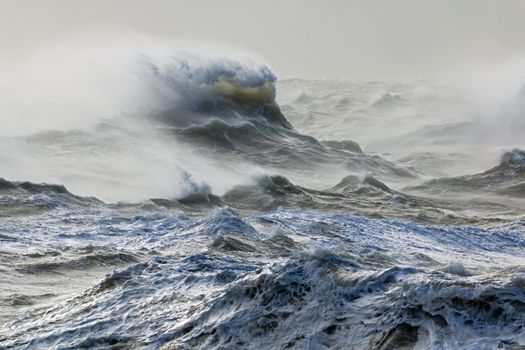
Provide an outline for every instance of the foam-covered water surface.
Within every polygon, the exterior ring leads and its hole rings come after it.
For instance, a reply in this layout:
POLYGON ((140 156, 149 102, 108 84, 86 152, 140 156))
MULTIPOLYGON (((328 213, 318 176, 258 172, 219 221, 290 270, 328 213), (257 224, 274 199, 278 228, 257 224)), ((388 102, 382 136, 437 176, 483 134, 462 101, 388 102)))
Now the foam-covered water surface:
POLYGON ((450 86, 434 81, 388 82, 306 81, 296 79, 279 82, 268 66, 248 57, 186 51, 134 52, 124 65, 133 73, 128 85, 134 102, 113 115, 97 119, 93 126, 74 129, 49 128, 0 139, 0 226, 0 348, 5 349, 451 349, 517 349, 525 347, 525 205, 524 151, 514 113, 504 115, 513 130, 506 139, 479 140, 490 126, 479 127, 469 104, 450 86))
POLYGON ((137 346, 151 348, 178 346, 196 348, 220 347, 293 348, 317 347, 396 348, 401 345, 434 348, 489 348, 522 342, 525 304, 525 234, 522 230, 494 228, 431 226, 405 221, 368 219, 356 216, 323 214, 298 210, 278 210, 269 214, 244 216, 228 208, 216 209, 200 219, 191 219, 182 213, 150 208, 146 210, 134 208, 127 216, 108 209, 89 213, 72 213, 66 210, 38 218, 44 228, 29 231, 8 222, 2 222, 3 250, 11 252, 8 262, 11 271, 2 277, 14 290, 1 289, 3 304, 22 313, 2 325, 0 344, 6 348, 35 347, 40 348, 137 346), (34 274, 38 276, 46 293, 28 296, 20 281, 35 283, 34 274), (67 290, 55 284, 75 277, 76 284, 67 290), (28 259, 21 256, 32 256, 32 265, 22 265, 28 259))

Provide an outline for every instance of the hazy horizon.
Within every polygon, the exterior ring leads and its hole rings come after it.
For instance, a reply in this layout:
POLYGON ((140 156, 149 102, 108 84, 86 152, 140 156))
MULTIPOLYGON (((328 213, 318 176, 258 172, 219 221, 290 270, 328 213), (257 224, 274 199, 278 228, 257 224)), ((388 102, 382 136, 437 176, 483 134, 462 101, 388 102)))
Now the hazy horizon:
POLYGON ((522 60, 525 54, 525 42, 522 38, 525 28, 522 18, 525 11, 525 1, 414 1, 410 0, 390 1, 308 1, 264 2, 231 0, 226 2, 204 1, 111 1, 13 1, 5 0, 1 2, 0 49, 3 53, 0 62, 5 68, 65 40, 86 40, 86 32, 93 41, 136 35, 149 37, 230 47, 263 57, 280 78, 363 79, 395 79, 446 78, 522 60))

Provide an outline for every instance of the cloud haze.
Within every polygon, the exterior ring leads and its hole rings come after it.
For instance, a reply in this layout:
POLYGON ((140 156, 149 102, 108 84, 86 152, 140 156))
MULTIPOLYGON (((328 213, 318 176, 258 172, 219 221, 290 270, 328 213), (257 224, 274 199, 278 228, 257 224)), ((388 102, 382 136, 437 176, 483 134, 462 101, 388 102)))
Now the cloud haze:
POLYGON ((363 79, 388 79, 454 76, 474 65, 498 65, 525 54, 525 41, 521 40, 525 29, 525 3, 521 1, 419 1, 409 0, 387 1, 274 1, 270 2, 231 0, 226 2, 208 1, 99 1, 8 1, 0 4, 0 50, 5 61, 16 61, 50 45, 66 36, 70 37, 85 31, 114 32, 116 27, 152 36, 179 40, 224 43, 264 56, 280 77, 363 79))

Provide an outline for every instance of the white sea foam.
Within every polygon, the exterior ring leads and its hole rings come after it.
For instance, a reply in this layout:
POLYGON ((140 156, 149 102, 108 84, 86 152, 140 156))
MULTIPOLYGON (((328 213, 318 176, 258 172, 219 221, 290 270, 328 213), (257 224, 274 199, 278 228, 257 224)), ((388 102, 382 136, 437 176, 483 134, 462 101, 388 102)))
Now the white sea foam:
MULTIPOLYGON (((111 47, 81 44, 74 55, 70 44, 21 64, 25 69, 11 71, 16 85, 2 85, 6 98, 0 107, 0 119, 11 127, 0 131, 0 205, 0 348, 242 348, 471 349, 516 348, 525 346, 524 239, 523 207, 523 151, 518 149, 502 154, 500 165, 480 174, 431 182, 415 188, 398 189, 408 182, 420 182, 434 174, 453 175, 475 168, 487 170, 482 161, 495 164, 507 138, 478 139, 486 129, 476 127, 471 106, 455 88, 432 81, 394 83, 290 80, 276 86, 276 78, 268 66, 250 55, 147 43, 140 41, 111 42, 111 47), (400 163, 366 153, 372 145, 400 163), (426 152, 410 153, 416 145, 426 152), (350 138, 364 143, 364 150, 350 138)), ((512 113, 505 113, 509 125, 521 130, 512 113)))

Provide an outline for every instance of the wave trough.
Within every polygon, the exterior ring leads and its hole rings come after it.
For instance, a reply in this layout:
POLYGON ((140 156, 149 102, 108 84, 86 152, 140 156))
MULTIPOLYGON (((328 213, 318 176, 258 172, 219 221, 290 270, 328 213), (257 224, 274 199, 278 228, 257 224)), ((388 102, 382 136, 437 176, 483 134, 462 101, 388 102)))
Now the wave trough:
POLYGON ((441 125, 423 126, 418 118, 422 103, 449 115, 441 103, 448 100, 446 88, 429 80, 407 83, 302 81, 294 80, 279 82, 267 65, 222 55, 207 56, 181 50, 172 55, 140 55, 133 59, 135 75, 149 92, 142 107, 101 121, 95 127, 82 130, 45 130, 22 137, 0 139, 0 161, 10 165, 0 172, 0 311, 0 347, 7 349, 33 348, 164 349, 318 349, 341 348, 370 349, 517 349, 525 346, 525 240, 524 151, 519 148, 503 153, 497 166, 467 175, 448 170, 472 156, 471 151, 452 153, 439 147, 444 138, 461 137, 465 127, 443 119, 441 125), (389 112, 395 120, 412 120, 413 130, 396 130, 391 140, 379 140, 376 135, 363 135, 363 147, 350 137, 382 127, 389 112), (389 152, 373 153, 369 149, 401 138, 406 144, 397 143, 389 152), (437 141, 426 150, 406 153, 408 143, 437 141))

